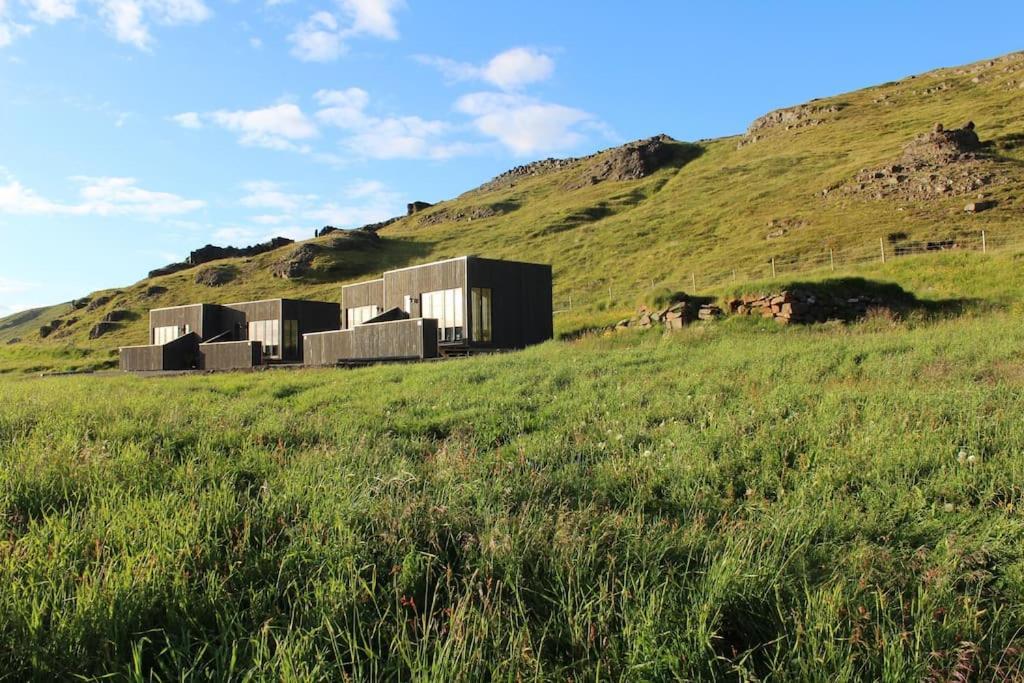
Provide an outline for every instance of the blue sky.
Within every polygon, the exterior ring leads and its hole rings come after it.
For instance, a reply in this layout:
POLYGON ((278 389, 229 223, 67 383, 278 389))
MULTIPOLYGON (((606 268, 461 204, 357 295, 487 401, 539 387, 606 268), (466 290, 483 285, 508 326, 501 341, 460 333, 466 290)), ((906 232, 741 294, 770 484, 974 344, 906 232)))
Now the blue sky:
POLYGON ((672 2, 384 0, 0 0, 0 315, 128 283, 208 242, 242 245, 280 234, 305 238, 323 224, 351 227, 401 214, 407 201, 450 198, 519 163, 548 156, 576 155, 663 132, 685 141, 740 133, 753 118, 774 108, 1024 48, 1021 39, 1024 2, 991 1, 979 13, 961 2, 672 2))

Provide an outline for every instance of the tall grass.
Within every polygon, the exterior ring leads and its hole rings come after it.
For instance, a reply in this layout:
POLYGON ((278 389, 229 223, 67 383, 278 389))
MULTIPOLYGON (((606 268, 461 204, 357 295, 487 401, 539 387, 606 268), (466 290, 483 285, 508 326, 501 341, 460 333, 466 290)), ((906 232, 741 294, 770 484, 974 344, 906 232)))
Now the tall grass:
POLYGON ((0 386, 0 676, 10 680, 108 676, 113 680, 229 679, 450 680, 902 680, 1021 677, 1024 616, 1024 463, 1023 330, 1014 316, 996 313, 911 326, 894 323, 788 330, 744 319, 676 334, 630 333, 551 344, 519 354, 409 367, 144 379, 128 377, 4 378, 0 386))

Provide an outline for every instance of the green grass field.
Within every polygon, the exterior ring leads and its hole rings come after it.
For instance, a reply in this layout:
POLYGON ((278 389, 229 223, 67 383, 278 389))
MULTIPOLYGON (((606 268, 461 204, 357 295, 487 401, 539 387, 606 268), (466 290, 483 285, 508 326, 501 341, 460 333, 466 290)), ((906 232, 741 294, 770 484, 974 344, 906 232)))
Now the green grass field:
POLYGON ((733 319, 668 335, 653 330, 554 342, 521 353, 409 366, 175 377, 171 378, 0 376, 0 677, 12 680, 84 677, 111 680, 804 680, 1010 680, 1024 677, 1024 368, 1019 259, 965 254, 893 262, 880 281, 899 283, 923 303, 900 317, 879 313, 858 324, 786 328, 761 320, 733 319), (961 300, 955 311, 925 304, 961 300))

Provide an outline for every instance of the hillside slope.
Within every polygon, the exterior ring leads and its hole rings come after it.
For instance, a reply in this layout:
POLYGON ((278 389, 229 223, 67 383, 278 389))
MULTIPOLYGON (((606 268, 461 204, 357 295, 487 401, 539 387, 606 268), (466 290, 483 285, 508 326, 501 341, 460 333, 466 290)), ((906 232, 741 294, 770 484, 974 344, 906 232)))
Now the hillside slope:
MULTIPOLYGON (((341 283, 374 276, 384 269, 466 254, 549 262, 555 266, 556 298, 576 297, 574 325, 603 309, 628 307, 638 290, 657 282, 685 286, 695 274, 754 270, 774 259, 809 258, 827 252, 889 241, 956 240, 985 230, 993 241, 1024 237, 1024 119, 1024 52, 962 67, 948 68, 771 113, 753 122, 745 135, 688 144, 661 137, 574 160, 548 160, 514 170, 456 198, 391 223, 375 232, 381 240, 350 239, 337 233, 253 257, 219 261, 226 283, 213 287, 196 282, 199 268, 145 280, 122 289, 93 293, 87 307, 57 316, 61 326, 44 339, 19 327, 21 345, 78 349, 109 360, 117 346, 144 342, 147 309, 203 301, 235 301, 290 295, 339 301, 341 283), (300 249, 309 266, 288 280, 273 276, 300 249), (983 201, 992 207, 979 213, 964 212, 965 204, 983 201), (103 319, 112 320, 97 339, 89 335, 103 319)), ((17 353, 17 345, 6 345, 4 353, 17 353)))

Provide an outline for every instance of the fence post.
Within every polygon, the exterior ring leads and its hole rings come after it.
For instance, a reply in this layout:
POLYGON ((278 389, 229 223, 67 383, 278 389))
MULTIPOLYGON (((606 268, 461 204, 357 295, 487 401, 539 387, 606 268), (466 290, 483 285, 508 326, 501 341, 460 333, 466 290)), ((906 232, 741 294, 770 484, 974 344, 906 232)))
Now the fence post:
POLYGON ((834 272, 835 268, 834 257, 834 251, 831 247, 829 250, 830 254, 830 270, 834 272))
POLYGON ((883 264, 886 262, 886 258, 884 246, 884 239, 880 237, 879 240, 881 252, 881 261, 883 264))
POLYGON ((982 230, 982 249, 983 253, 987 253, 987 248, 986 231, 982 230))
POLYGON ((696 292, 696 286, 695 273, 691 272, 691 277, 692 291, 696 292))
POLYGON ((771 261, 772 271, 772 278, 776 277, 776 266, 775 257, 772 257, 771 261))

